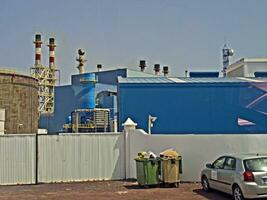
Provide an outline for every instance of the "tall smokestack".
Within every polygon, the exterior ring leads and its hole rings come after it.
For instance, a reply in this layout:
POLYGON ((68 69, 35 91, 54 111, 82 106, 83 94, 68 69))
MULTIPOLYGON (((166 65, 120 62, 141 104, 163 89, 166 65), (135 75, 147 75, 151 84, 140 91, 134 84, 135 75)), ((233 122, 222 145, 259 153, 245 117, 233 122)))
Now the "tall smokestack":
POLYGON ((49 50, 49 67, 54 67, 55 65, 55 47, 56 47, 55 43, 55 39, 53 38, 49 38, 49 46, 48 44, 49 50))
POLYGON ((154 67, 155 75, 158 75, 160 71, 160 64, 155 64, 154 67))
POLYGON ((97 70, 99 73, 102 69, 102 64, 97 64, 97 70))
POLYGON ((142 72, 144 72, 146 65, 146 61, 144 60, 140 60, 140 62, 139 66, 142 72))
POLYGON ((169 72, 168 67, 169 66, 164 66, 163 69, 163 73, 165 77, 167 77, 169 72))
POLYGON ((41 53, 42 55, 41 44, 42 46, 41 36, 40 34, 36 34, 35 37, 35 41, 33 42, 35 45, 35 65, 41 65, 41 53))

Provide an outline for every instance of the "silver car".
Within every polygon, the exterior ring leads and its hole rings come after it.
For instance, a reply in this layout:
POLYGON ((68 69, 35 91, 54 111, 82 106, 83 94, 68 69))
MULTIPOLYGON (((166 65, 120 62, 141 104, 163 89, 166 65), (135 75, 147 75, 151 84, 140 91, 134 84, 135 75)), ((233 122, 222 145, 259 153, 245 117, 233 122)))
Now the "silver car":
POLYGON ((252 199, 253 198, 267 198, 267 154, 236 154, 234 155, 229 155, 221 156, 211 164, 206 164, 206 168, 201 172, 201 181, 204 191, 208 192, 212 189, 218 190, 230 194, 232 194, 235 200, 242 200, 246 198, 252 199))

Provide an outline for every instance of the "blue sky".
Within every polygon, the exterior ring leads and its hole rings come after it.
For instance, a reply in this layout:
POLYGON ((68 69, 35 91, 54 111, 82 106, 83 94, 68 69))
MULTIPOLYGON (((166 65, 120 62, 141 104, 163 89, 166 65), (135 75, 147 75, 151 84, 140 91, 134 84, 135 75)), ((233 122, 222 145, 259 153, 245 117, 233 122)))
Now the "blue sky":
MULTIPOLYGON (((16 69, 20 72, 29 73, 29 68, 34 64, 34 47, 32 42, 36 33, 42 33, 45 45, 49 37, 55 36, 57 44, 57 64, 61 72, 61 80, 63 84, 69 83, 71 74, 78 73, 76 60, 77 48, 82 48, 86 50, 87 63, 86 71, 94 71, 97 63, 102 63, 104 69, 114 69, 120 67, 127 67, 138 70, 138 63, 141 58, 147 60, 148 71, 152 72, 154 63, 170 66, 170 76, 183 76, 186 69, 190 71, 221 70, 222 66, 221 50, 225 42, 236 51, 231 61, 234 61, 242 57, 267 57, 267 1, 263 0, 139 0, 47 0, 43 1, 33 0, 0 0, 0 67, 16 69)), ((43 45, 43 63, 48 65, 47 48, 43 45)))

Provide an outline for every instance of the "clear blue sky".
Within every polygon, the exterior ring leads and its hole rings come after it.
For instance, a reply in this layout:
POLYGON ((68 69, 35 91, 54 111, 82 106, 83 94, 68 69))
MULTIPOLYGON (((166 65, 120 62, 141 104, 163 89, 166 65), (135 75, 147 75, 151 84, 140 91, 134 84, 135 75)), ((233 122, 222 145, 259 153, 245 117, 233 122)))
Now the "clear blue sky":
MULTIPOLYGON (((36 33, 42 33, 45 44, 50 36, 55 36, 58 45, 57 52, 57 64, 61 72, 62 83, 69 83, 71 74, 78 73, 77 66, 75 59, 78 47, 86 50, 88 62, 86 71, 94 71, 97 63, 102 63, 105 70, 126 66, 136 70, 140 59, 146 59, 149 67, 146 71, 152 71, 154 63, 170 66, 170 76, 184 76, 184 69, 201 71, 208 70, 219 71, 222 67, 221 49, 226 41, 235 51, 235 56, 231 59, 234 61, 242 57, 267 57, 267 1, 263 0, 130 0, 45 0, 41 1, 35 0, 0 0, 0 66, 14 68, 21 72, 27 73, 34 62, 34 47, 32 42, 36 33)), ((43 48, 44 64, 48 64, 47 49, 43 48)))

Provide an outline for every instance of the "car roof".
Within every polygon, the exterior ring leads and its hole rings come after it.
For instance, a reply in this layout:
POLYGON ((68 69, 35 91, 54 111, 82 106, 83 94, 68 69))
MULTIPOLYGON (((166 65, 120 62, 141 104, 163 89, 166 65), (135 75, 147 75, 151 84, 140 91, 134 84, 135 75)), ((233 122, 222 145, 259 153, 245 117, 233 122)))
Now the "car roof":
POLYGON ((246 159, 259 158, 263 157, 267 157, 267 153, 240 153, 238 154, 232 154, 226 155, 224 156, 234 157, 242 160, 246 159))

